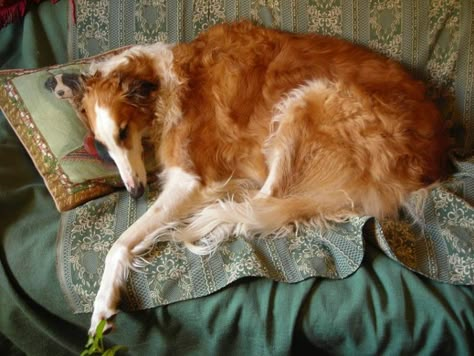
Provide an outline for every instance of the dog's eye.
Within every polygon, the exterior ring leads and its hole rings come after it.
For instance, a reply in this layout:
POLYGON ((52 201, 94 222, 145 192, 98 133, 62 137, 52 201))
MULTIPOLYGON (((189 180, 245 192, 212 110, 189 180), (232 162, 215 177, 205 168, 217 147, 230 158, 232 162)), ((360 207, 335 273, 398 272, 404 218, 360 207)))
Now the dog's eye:
POLYGON ((113 162, 113 160, 109 154, 107 149, 105 145, 103 145, 100 141, 94 140, 94 144, 97 154, 103 161, 112 162, 113 162))
POLYGON ((127 125, 122 128, 120 128, 119 133, 119 139, 122 141, 126 139, 128 134, 128 125, 127 125))

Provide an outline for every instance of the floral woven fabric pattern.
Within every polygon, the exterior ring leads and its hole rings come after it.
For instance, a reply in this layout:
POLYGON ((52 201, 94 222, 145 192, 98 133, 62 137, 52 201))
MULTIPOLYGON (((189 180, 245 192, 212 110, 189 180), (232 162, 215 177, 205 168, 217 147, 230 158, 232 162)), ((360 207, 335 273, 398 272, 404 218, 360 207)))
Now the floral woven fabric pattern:
MULTIPOLYGON (((359 267, 363 257, 362 228, 368 218, 357 218, 347 223, 336 226, 330 231, 322 234, 314 230, 302 229, 296 234, 282 238, 275 238, 248 240, 233 236, 211 256, 199 256, 190 252, 181 244, 170 241, 158 242, 151 252, 145 256, 146 260, 138 271, 132 271, 128 280, 124 308, 129 309, 141 309, 207 295, 216 291, 241 278, 248 277, 265 277, 284 282, 297 282, 313 276, 337 279, 347 277, 359 267)), ((145 197, 135 202, 126 192, 119 192, 87 203, 80 207, 62 215, 62 221, 58 243, 58 271, 64 290, 74 310, 78 312, 90 312, 103 270, 106 255, 116 238, 141 215, 156 197, 158 192, 157 187, 151 186, 145 197)))
MULTIPOLYGON (((139 271, 132 271, 128 280, 124 308, 128 310, 143 309, 208 295, 241 278, 248 277, 263 277, 283 282, 293 283, 312 277, 339 279, 347 277, 358 269, 364 256, 364 243, 377 244, 389 257, 416 272, 438 281, 455 284, 474 285, 474 160, 458 161, 459 172, 441 186, 431 191, 421 210, 419 206, 420 197, 414 194, 401 220, 390 220, 378 221, 368 217, 354 218, 346 223, 333 226, 329 231, 322 233, 314 229, 303 228, 285 237, 248 240, 237 236, 232 237, 211 256, 199 256, 190 252, 181 244, 170 241, 158 242, 149 254, 139 271)), ((128 226, 143 214, 159 193, 157 187, 152 185, 144 198, 136 201, 125 192, 119 192, 89 202, 80 207, 62 214, 62 223, 58 238, 58 271, 63 289, 71 305, 76 312, 90 312, 103 270, 105 258, 112 244, 128 226)))
MULTIPOLYGON (((286 282, 296 282, 310 277, 345 278, 357 270, 363 260, 365 243, 375 244, 391 258, 410 269, 435 280, 455 284, 474 285, 474 161, 468 153, 474 148, 474 42, 473 3, 469 1, 441 1, 375 0, 371 1, 327 0, 240 0, 148 1, 120 0, 115 2, 76 0, 77 24, 71 29, 70 58, 82 58, 124 45, 134 43, 189 41, 201 31, 216 23, 243 18, 250 18, 264 25, 296 32, 314 32, 342 37, 368 47, 400 61, 415 75, 428 83, 431 96, 439 103, 445 120, 449 123, 454 143, 463 154, 454 160, 457 171, 446 183, 431 191, 424 205, 420 208, 420 197, 414 194, 400 221, 377 221, 368 217, 362 217, 337 226, 324 234, 307 228, 284 238, 247 240, 234 236, 212 256, 202 257, 191 254, 182 245, 172 242, 159 242, 149 255, 140 272, 132 272, 128 281, 124 309, 142 309, 207 295, 243 277, 264 277, 286 282)), ((76 313, 91 311, 107 251, 118 236, 143 213, 159 192, 151 186, 146 197, 136 202, 121 192, 95 200, 62 215, 62 224, 58 239, 58 270, 65 293, 76 313)))

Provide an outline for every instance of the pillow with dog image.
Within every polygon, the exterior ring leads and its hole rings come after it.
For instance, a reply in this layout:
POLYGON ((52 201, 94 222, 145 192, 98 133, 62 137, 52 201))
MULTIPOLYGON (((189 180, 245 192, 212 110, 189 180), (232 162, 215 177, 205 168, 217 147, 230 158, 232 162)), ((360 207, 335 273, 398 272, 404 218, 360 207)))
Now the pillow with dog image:
MULTIPOLYGON (((123 185, 115 165, 91 136, 83 122, 84 118, 77 95, 80 89, 80 72, 85 70, 90 62, 115 53, 120 50, 118 50, 70 64, 60 65, 34 70, 17 70, 0 72, 0 106, 5 116, 31 157, 52 196, 59 211, 66 211, 92 199, 109 193, 123 185)), ((154 180, 157 164, 154 159, 153 148, 145 149, 149 180, 154 180)))

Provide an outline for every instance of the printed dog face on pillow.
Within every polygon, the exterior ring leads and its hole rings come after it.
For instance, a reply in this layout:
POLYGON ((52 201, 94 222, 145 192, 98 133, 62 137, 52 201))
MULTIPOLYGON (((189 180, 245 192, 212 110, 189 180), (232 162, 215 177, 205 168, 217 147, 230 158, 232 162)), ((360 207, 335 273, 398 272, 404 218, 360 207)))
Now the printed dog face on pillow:
POLYGON ((68 99, 73 98, 82 94, 82 89, 81 78, 79 74, 73 73, 62 73, 50 77, 45 83, 45 87, 56 95, 57 98, 62 99, 68 99))
POLYGON ((85 127, 88 128, 87 119, 85 116, 85 112, 82 106, 83 88, 82 79, 80 73, 61 73, 59 74, 53 75, 45 81, 45 88, 50 91, 59 99, 63 99, 68 101, 85 127))
POLYGON ((76 113, 78 117, 84 125, 85 128, 89 131, 84 140, 84 149, 91 155, 106 162, 113 162, 107 152, 94 138, 89 129, 88 122, 85 116, 85 112, 82 106, 83 88, 82 76, 78 73, 69 73, 65 72, 51 76, 45 82, 45 88, 54 94, 58 99, 67 100, 76 113))

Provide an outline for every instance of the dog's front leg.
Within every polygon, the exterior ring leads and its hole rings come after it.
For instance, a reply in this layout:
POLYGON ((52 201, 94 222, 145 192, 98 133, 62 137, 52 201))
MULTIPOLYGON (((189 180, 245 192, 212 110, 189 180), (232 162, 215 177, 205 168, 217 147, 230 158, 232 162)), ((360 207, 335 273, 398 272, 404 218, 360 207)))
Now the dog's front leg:
POLYGON ((106 257, 104 270, 99 289, 94 303, 94 307, 89 334, 93 335, 100 320, 107 320, 106 330, 114 327, 111 318, 116 314, 120 298, 120 290, 127 278, 130 265, 137 254, 145 250, 153 244, 155 232, 166 224, 175 220, 192 204, 192 200, 199 194, 200 183, 198 177, 188 173, 177 167, 167 169, 163 172, 164 184, 163 190, 157 200, 146 213, 124 232, 111 248, 106 257))

